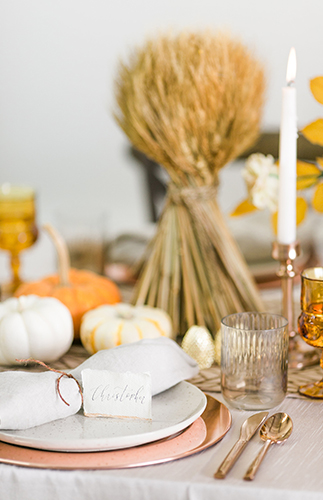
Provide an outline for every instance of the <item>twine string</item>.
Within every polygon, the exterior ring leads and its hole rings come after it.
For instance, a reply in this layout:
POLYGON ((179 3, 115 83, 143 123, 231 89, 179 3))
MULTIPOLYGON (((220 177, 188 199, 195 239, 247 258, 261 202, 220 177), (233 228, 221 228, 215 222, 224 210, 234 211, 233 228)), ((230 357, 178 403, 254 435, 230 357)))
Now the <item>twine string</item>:
POLYGON ((56 388, 59 396, 64 403, 68 406, 70 406, 70 405, 63 397, 60 390, 60 383, 61 379, 65 376, 74 380, 76 383, 78 387, 81 396, 82 404, 82 406, 84 401, 83 396, 83 394, 81 386, 77 379, 71 374, 68 373, 61 370, 54 369, 43 362, 42 361, 31 358, 27 359, 16 359, 17 362, 22 363, 27 363, 32 362, 40 365, 53 372, 61 374, 57 379, 56 384, 56 388))
POLYGON ((218 189, 218 185, 216 184, 200 186, 192 187, 185 187, 179 188, 175 187, 173 183, 170 183, 168 187, 168 199, 176 205, 189 204, 196 201, 200 201, 214 199, 216 198, 218 189))

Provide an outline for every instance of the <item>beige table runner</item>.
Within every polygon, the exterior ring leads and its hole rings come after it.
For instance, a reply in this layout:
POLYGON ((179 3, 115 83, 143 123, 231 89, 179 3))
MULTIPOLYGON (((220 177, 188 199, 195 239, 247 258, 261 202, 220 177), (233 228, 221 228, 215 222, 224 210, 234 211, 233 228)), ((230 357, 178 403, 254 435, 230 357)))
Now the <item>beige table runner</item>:
MULTIPOLYGON (((317 365, 301 370, 293 369, 289 369, 288 376, 288 396, 291 397, 303 399, 308 399, 298 393, 298 387, 305 384, 315 382, 323 377, 323 372, 319 365, 317 365)), ((190 381, 192 383, 205 392, 221 392, 220 381, 220 366, 212 366, 211 368, 200 371, 200 373, 190 381)))
MULTIPOLYGON (((314 382, 322 378, 323 374, 322 370, 319 365, 301 370, 293 369, 289 369, 288 378, 288 397, 305 398, 298 393, 298 387, 304 384, 314 382)), ((220 380, 220 367, 214 364, 211 368, 203 370, 196 376, 190 382, 206 392, 221 393, 220 380)), ((67 371, 76 367, 89 357, 89 355, 81 344, 72 344, 71 349, 61 358, 57 361, 50 364, 50 367, 63 371, 67 371)), ((7 367, 1 366, 0 371, 22 369, 35 372, 39 372, 44 371, 44 368, 38 365, 30 365, 27 367, 21 364, 21 367, 17 366, 7 367)))

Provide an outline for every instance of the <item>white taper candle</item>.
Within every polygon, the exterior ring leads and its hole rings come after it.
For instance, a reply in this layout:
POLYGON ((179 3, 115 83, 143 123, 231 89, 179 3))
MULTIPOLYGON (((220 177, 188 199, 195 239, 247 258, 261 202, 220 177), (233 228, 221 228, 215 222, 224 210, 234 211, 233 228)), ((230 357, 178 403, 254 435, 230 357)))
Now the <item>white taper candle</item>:
POLYGON ((296 89, 292 86, 295 80, 296 74, 296 56, 295 49, 292 48, 289 55, 286 78, 287 80, 287 86, 282 89, 282 109, 280 135, 279 156, 279 188, 278 211, 278 235, 277 239, 279 243, 288 244, 295 242, 296 238, 296 173, 297 151, 297 126, 296 103, 296 89))

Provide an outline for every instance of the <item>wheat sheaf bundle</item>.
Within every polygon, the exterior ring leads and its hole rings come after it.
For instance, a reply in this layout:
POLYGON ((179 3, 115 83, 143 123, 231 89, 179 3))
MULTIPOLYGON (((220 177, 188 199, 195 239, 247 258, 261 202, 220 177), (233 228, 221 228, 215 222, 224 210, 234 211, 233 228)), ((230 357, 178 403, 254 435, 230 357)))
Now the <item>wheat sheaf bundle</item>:
POLYGON ((194 33, 185 32, 175 35, 161 35, 148 41, 133 53, 128 62, 121 63, 116 81, 116 99, 118 106, 115 116, 118 123, 135 147, 166 168, 170 179, 167 198, 155 238, 149 245, 133 301, 163 308, 170 313, 176 330, 182 333, 193 324, 206 325, 213 333, 219 328, 221 318, 232 312, 244 310, 260 310, 262 306, 257 290, 244 260, 226 226, 216 201, 219 170, 249 147, 258 136, 265 86, 262 66, 240 42, 225 34, 209 32, 194 33))

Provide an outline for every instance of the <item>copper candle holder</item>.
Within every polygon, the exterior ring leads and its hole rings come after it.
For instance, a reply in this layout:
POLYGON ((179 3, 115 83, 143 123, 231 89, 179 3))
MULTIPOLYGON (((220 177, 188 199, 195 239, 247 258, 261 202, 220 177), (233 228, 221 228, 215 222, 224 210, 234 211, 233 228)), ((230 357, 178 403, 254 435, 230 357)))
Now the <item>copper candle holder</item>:
POLYGON ((301 251, 300 245, 297 241, 290 244, 283 244, 274 241, 272 251, 272 257, 276 260, 280 262, 280 268, 276 275, 281 278, 282 298, 282 315, 287 319, 289 324, 288 328, 290 340, 289 351, 289 366, 292 368, 302 368, 319 363, 319 356, 315 349, 307 350, 301 350, 298 340, 301 340, 297 333, 297 326, 295 326, 294 309, 293 292, 294 278, 296 274, 294 267, 294 260, 300 255, 301 251))

